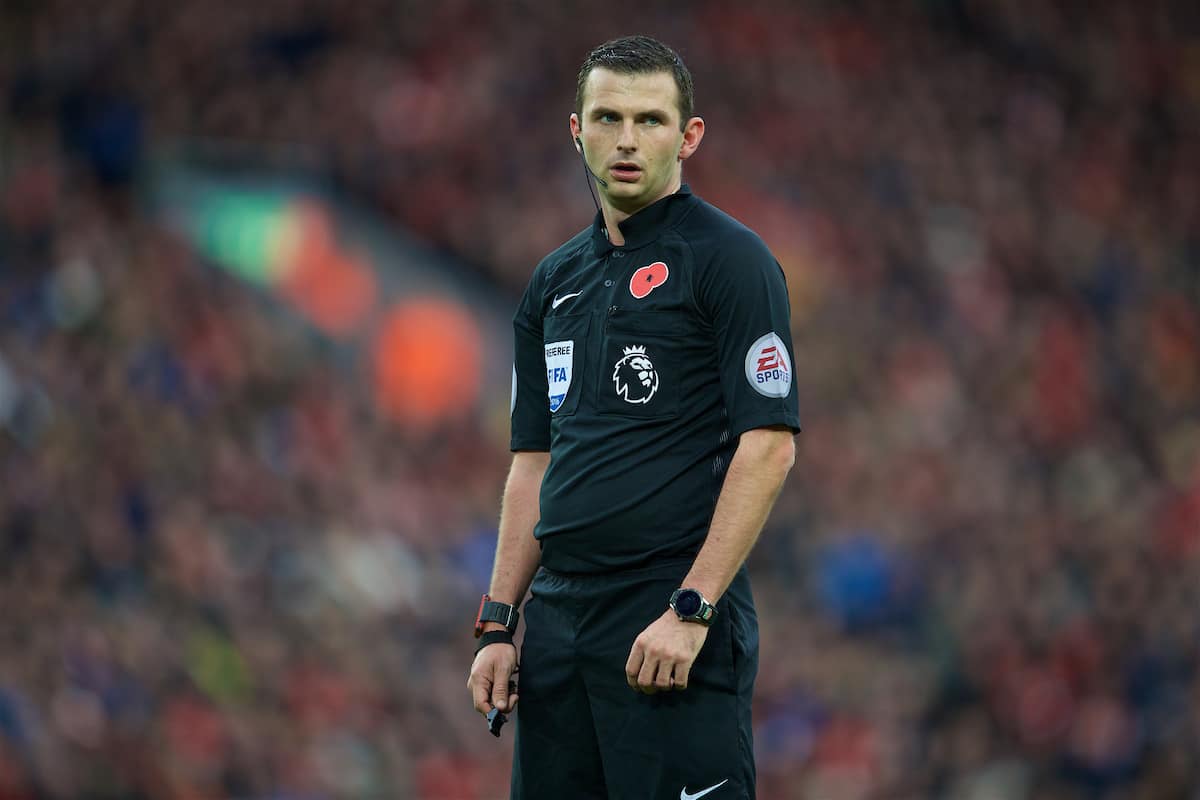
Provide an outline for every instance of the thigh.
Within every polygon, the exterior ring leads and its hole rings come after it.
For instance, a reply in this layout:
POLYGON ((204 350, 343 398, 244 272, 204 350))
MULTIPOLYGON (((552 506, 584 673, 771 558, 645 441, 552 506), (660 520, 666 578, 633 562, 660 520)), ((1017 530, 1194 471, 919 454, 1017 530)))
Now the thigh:
POLYGON ((539 576, 534 585, 534 595, 524 608, 525 632, 518 675, 519 701, 515 715, 516 733, 511 787, 513 800, 562 800, 567 797, 585 800, 608 800, 589 703, 575 659, 575 633, 577 622, 573 617, 571 600, 553 578, 539 576))
POLYGON ((750 696, 753 691, 755 643, 744 635, 748 625, 756 626, 751 606, 749 616, 733 596, 722 597, 717 615, 691 673, 688 690, 643 695, 628 688, 623 669, 634 638, 665 610, 667 597, 678 584, 678 577, 640 581, 624 587, 608 601, 609 612, 587 624, 581 633, 584 673, 610 800, 671 800, 700 794, 709 800, 744 800, 754 797, 754 770, 749 712, 750 696))

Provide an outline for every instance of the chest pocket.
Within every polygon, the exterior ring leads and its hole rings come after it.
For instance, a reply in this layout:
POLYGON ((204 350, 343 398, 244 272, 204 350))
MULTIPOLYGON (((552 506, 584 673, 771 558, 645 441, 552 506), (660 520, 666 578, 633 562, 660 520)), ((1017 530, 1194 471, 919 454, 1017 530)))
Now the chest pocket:
POLYGON ((678 415, 681 395, 683 318, 677 311, 618 312, 609 315, 604 325, 601 350, 602 356, 596 381, 597 413, 641 419, 671 418, 678 415))
POLYGON ((544 343, 548 390, 548 401, 552 419, 576 414, 584 385, 586 356, 591 320, 591 314, 575 314, 547 317, 543 323, 544 343))

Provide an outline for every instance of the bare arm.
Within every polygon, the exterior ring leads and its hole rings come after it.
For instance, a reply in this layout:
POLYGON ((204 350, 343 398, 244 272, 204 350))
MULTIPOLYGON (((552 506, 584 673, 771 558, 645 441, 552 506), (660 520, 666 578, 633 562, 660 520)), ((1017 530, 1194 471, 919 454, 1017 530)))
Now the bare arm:
MULTIPOLYGON (((540 558, 540 548, 532 532, 540 517, 539 500, 541 483, 550 458, 547 452, 519 452, 514 455, 503 496, 496 552, 489 594, 496 601, 517 605, 524 597, 537 569, 540 558)), ((497 642, 479 651, 474 660, 467 684, 477 711, 486 715, 494 706, 505 712, 514 708, 519 696, 515 693, 509 698, 508 681, 516 667, 516 651, 514 646, 497 642)), ((485 631, 502 630, 503 624, 493 622, 484 624, 485 631)))
MULTIPOLYGON (((540 548, 533 536, 533 530, 540 517, 539 504, 540 488, 550 455, 545 452, 519 452, 514 454, 503 496, 497 546, 489 593, 494 600, 515 605, 523 599, 535 573, 540 559, 540 548)), ((484 629, 499 629, 504 627, 498 623, 489 623, 484 629)))
MULTIPOLYGON (((755 429, 743 433, 725 478, 706 540, 681 586, 697 589, 714 605, 725 591, 755 543, 794 460, 795 451, 792 430, 782 427, 755 429)), ((686 688, 690 670, 707 636, 708 627, 679 620, 672 610, 668 609, 634 641, 626 667, 627 683, 636 690, 649 693, 661 690, 686 688)))
POLYGON ((698 589, 711 603, 716 604, 745 560, 757 539, 789 471, 794 462, 795 451, 792 431, 786 428, 762 428, 747 431, 741 436, 722 488, 706 540, 681 586, 698 589))

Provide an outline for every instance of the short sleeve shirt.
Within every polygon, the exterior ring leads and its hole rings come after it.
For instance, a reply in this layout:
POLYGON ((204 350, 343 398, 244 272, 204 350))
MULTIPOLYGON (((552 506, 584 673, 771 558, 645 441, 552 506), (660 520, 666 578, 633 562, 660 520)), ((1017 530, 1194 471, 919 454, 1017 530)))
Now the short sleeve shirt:
POLYGON ((610 245, 599 214, 593 224, 538 264, 514 318, 515 346, 511 449, 550 452, 551 459, 543 480, 536 536, 542 545, 542 565, 566 572, 603 572, 634 568, 665 557, 693 557, 703 543, 727 469, 741 432, 774 425, 800 430, 788 301, 783 271, 758 235, 740 223, 683 188, 622 222, 623 247, 610 245))

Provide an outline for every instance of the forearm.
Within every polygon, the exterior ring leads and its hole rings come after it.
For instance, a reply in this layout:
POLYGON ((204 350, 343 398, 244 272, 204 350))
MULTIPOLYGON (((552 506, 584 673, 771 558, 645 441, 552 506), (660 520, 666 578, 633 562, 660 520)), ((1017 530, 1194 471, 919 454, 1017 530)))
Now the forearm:
POLYGON ((791 430, 770 428, 747 431, 742 436, 727 473, 706 539, 682 585, 699 590, 713 605, 723 595, 755 543, 794 460, 794 447, 791 430))
MULTIPOLYGON (((503 495, 496 553, 489 594, 496 601, 516 605, 524 598, 540 560, 539 547, 532 533, 539 518, 539 498, 542 479, 549 460, 549 453, 519 452, 514 455, 503 495)), ((509 635, 476 651, 467 685, 473 697, 475 709, 484 715, 496 710, 511 712, 520 698, 509 679, 517 667, 517 653, 509 635)), ((482 629, 487 632, 505 630, 501 622, 486 622, 482 629)))
POLYGON ((537 569, 540 558, 540 548, 532 533, 539 518, 539 497, 542 478, 549 461, 549 453, 522 452, 515 454, 504 491, 496 552, 489 593, 494 600, 515 605, 523 599, 537 569))

